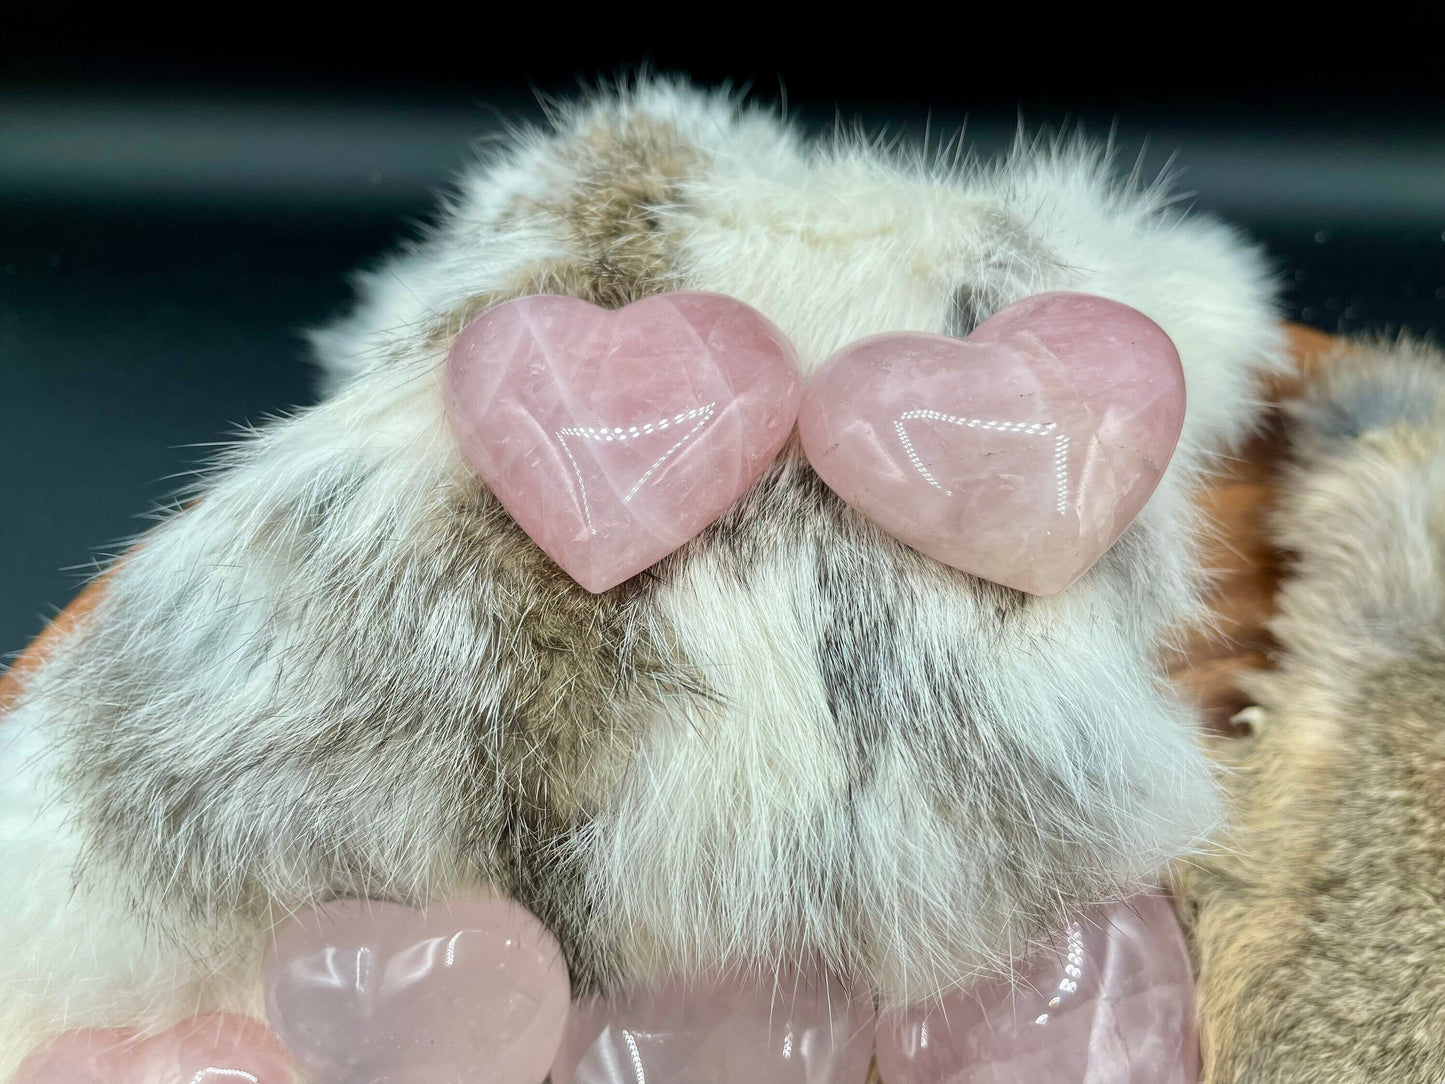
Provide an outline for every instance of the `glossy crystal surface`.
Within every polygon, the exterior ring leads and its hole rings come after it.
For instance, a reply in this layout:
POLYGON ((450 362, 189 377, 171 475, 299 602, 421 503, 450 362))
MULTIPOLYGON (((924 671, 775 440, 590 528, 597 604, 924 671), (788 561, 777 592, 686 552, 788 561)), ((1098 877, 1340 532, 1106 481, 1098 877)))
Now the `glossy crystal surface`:
POLYGON ((681 292, 657 295, 608 311, 577 299, 550 295, 525 296, 493 307, 466 327, 452 346, 446 373, 447 417, 465 458, 527 534, 567 573, 590 592, 601 592, 646 569, 690 540, 726 511, 766 468, 792 432, 802 391, 794 351, 785 336, 748 305, 719 294, 681 292))
POLYGON ((589 999, 576 1005, 552 1072, 553 1084, 780 1084, 865 1084, 872 1053, 875 1022, 871 1001, 851 995, 837 982, 815 976, 789 978, 775 983, 724 977, 676 982, 613 1000, 589 999))
POLYGON ((423 912, 399 904, 360 900, 337 901, 298 916, 278 930, 266 963, 267 1012, 273 1028, 314 1084, 541 1084, 560 1040, 571 993, 566 967, 555 939, 530 913, 508 899, 490 898, 439 905, 423 912))
POLYGON ((1169 902, 1161 896, 1146 895, 1088 913, 1062 933, 1051 946, 1020 971, 1016 982, 996 982, 882 1018, 878 1029, 877 1060, 885 1084, 1197 1084, 1199 1069, 1192 972, 1185 942, 1169 902))
POLYGON ((235 1014, 209 1014, 190 1019, 146 1039, 131 1029, 82 1029, 61 1033, 29 1056, 12 1079, 12 1084, 289 1084, 293 1079, 288 1061, 276 1037, 259 1021, 235 1014))
POLYGON ((914 332, 878 335, 847 346, 824 365, 807 390, 798 423, 803 446, 815 470, 845 501, 895 537, 950 566, 1026 592, 1048 596, 1060 592, 1092 566, 1138 515, 1164 472, 1181 432, 1185 407, 1184 376, 1174 343, 1152 320, 1126 305, 1085 294, 1053 293, 1034 296, 995 314, 964 340, 914 332))

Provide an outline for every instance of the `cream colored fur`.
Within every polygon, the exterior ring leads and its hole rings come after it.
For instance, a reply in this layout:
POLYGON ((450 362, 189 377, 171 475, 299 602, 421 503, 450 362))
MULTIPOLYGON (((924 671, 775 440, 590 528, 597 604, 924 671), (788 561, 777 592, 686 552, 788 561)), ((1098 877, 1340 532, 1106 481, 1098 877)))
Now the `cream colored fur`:
POLYGON ((11 902, 0 914, 0 1078, 50 1029, 93 1024, 160 1026, 195 1009, 255 1008, 267 923, 331 895, 364 893, 420 903, 491 881, 517 894, 559 933, 579 982, 609 987, 669 970, 820 956, 897 1003, 997 970, 1073 910, 1146 881, 1212 829, 1217 805, 1190 709, 1163 686, 1156 656, 1166 637, 1200 613, 1190 489, 1255 423, 1250 380, 1280 360, 1272 288, 1259 256, 1226 227, 1172 210, 1165 190, 1119 185, 1098 149, 1069 141, 1024 143, 999 166, 961 165, 851 140, 810 144, 770 113, 670 82, 650 82, 563 112, 554 131, 522 134, 464 179, 429 239, 362 277, 356 312, 314 337, 332 396, 232 451, 193 506, 159 526, 111 576, 105 602, 38 675, 0 733, 0 870, 11 902), (763 311, 791 336, 810 372, 845 342, 886 330, 955 331, 1038 289, 1081 289, 1123 301, 1154 317, 1180 346, 1191 398, 1180 452, 1143 516, 1093 572, 1056 599, 1017 597, 905 550, 832 499, 793 450, 725 520, 631 588, 595 601, 558 580, 464 468, 444 424, 436 370, 461 322, 489 300, 534 287, 608 299, 676 286, 729 292, 763 311))

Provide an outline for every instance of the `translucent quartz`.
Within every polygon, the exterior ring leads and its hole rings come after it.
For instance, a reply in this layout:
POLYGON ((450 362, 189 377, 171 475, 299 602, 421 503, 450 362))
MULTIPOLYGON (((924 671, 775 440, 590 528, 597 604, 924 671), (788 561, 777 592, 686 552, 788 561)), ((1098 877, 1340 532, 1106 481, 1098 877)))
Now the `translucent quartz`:
POLYGON ((260 1021, 234 1014, 212 1014, 193 1018, 148 1039, 129 1029, 90 1029, 65 1032, 43 1045, 23 1063, 11 1084, 288 1084, 293 1079, 287 1059, 275 1036, 260 1021))
POLYGON ((1176 348, 1161 328, 1135 309, 1087 294, 1051 293, 1027 298, 983 322, 965 341, 926 333, 892 333, 861 340, 835 354, 811 380, 798 420, 802 444, 816 472, 848 503, 896 538, 950 566, 1037 595, 1061 592, 1095 563, 1142 510, 1167 466, 1180 434, 1185 410, 1184 376, 1176 348))
POLYGON ((840 984, 815 978, 783 981, 780 985, 733 979, 699 980, 688 984, 674 983, 616 1000, 589 999, 576 1005, 551 1074, 553 1084, 766 1084, 865 1084, 872 1053, 875 1018, 870 1000, 849 996, 840 984))
POLYGON ((266 962, 267 1011, 273 1028, 314 1084, 541 1084, 560 1041, 570 999, 568 973, 556 941, 529 912, 509 900, 494 898, 439 905, 423 912, 393 903, 350 900, 331 903, 297 917, 279 930, 266 962))
POLYGON ((526 533, 568 574, 590 592, 601 592, 649 567, 693 538, 726 511, 769 465, 793 430, 801 393, 795 353, 784 335, 757 311, 725 295, 679 292, 652 296, 612 312, 573 298, 544 295, 525 296, 492 308, 464 328, 451 349, 446 376, 447 417, 464 457, 526 533))
POLYGON ((1158 896, 1140 896, 1086 915, 1020 973, 1017 983, 998 982, 884 1017, 878 1028, 877 1059, 884 1084, 1196 1084, 1199 1070, 1192 973, 1183 937, 1168 901, 1158 896))
MULTIPOLYGON (((566 975, 554 942, 530 914, 506 900, 458 902, 423 914, 394 904, 342 901, 301 916, 280 931, 266 965, 268 1005, 275 1026, 316 1084, 471 1084, 540 1084, 549 1069, 555 1084, 863 1084, 875 1044, 872 1004, 833 981, 795 977, 772 985, 732 978, 678 983, 616 999, 585 998, 568 1012, 566 975)), ((1143 896, 1084 915, 1008 982, 990 984, 883 1017, 877 1025, 876 1055, 885 1084, 1196 1084, 1199 1068, 1190 965, 1178 924, 1163 897, 1143 896)), ((232 1014, 199 1016, 147 1039, 128 1029, 70 1031, 32 1053, 12 1080, 16 1084, 287 1084, 294 1079, 275 1035, 258 1021, 232 1014)))

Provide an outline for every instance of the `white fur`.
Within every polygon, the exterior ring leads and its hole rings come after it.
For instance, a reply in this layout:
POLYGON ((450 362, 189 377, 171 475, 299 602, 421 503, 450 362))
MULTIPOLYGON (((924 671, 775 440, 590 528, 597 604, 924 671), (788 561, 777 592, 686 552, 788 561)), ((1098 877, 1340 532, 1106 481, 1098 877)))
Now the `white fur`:
MULTIPOLYGON (((575 180, 568 139, 629 113, 667 120, 705 159, 663 221, 681 241, 680 285, 729 293, 761 309, 791 336, 809 371, 845 342, 890 329, 944 330, 961 283, 993 308, 1045 288, 1083 289, 1137 306, 1172 334, 1185 364, 1191 402, 1180 452, 1141 521, 1159 541, 1138 582, 1104 571, 1029 609, 1002 652, 988 603, 929 582, 914 600, 921 662, 898 676, 900 697, 964 645, 978 673, 984 743, 1023 731, 1034 752, 1113 833, 1095 858, 1125 888, 1196 843, 1213 822, 1213 793, 1186 707, 1159 691, 1154 655, 1170 629, 1199 615, 1188 497, 1213 454, 1227 449, 1252 426, 1251 374, 1277 364, 1280 343, 1269 285, 1256 256, 1220 225, 1174 216, 1160 191, 1119 189, 1094 151, 1068 144, 1021 147, 1001 168, 959 167, 896 156, 858 143, 815 149, 764 112, 739 111, 727 98, 660 82, 566 115, 560 136, 531 135, 466 179, 439 234, 362 279, 356 313, 314 338, 334 397, 244 447, 199 504, 156 530, 116 573, 95 621, 128 621, 174 682, 136 712, 137 726, 183 709, 213 751, 252 719, 270 718, 277 744, 326 706, 327 675, 292 673, 285 648, 315 636, 304 582, 260 528, 270 510, 349 464, 369 464, 365 493, 325 526, 331 545, 378 570, 394 559, 378 540, 418 535, 463 469, 446 433, 435 369, 442 357, 419 334, 430 318, 506 286, 528 265, 568 255, 567 239, 544 219, 506 219, 519 196, 558 193, 575 180), (172 643, 145 643, 145 623, 168 607, 190 606, 172 643), (207 599, 179 598, 175 583, 200 564, 209 570, 207 599), (278 645, 260 665, 241 666, 241 653, 262 636, 278 645)), ((1024 947, 1010 932, 1010 901, 972 875, 982 864, 1006 861, 940 812, 920 778, 922 752, 898 744, 876 768, 877 785, 849 800, 849 763, 809 648, 817 632, 806 538, 763 561, 743 591, 700 556, 663 591, 660 616, 677 630, 678 647, 725 696, 649 722, 627 771, 578 845, 598 907, 596 917, 636 972, 809 950, 859 972, 891 1000, 931 992, 1002 963, 999 951, 1024 947), (823 890, 846 900, 849 928, 816 906, 823 890)), ((53 786, 57 734, 87 691, 41 673, 24 705, 0 729, 0 873, 12 896, 0 917, 0 1080, 39 1033, 68 1024, 160 1024, 201 1007, 254 1008, 263 930, 184 924, 155 929, 110 889, 127 871, 85 864, 71 797, 53 786)), ((375 819, 374 858, 403 886, 443 892, 466 881, 447 853, 426 851, 427 778, 386 806, 357 805, 375 819)), ((278 842, 237 829, 219 863, 251 847, 283 909, 321 890, 278 842)), ((430 666, 481 666, 506 644, 462 642, 450 614, 420 622, 417 649, 430 666)), ((956 740, 940 717, 917 719, 921 745, 956 740)), ((279 779, 254 800, 275 803, 304 781, 279 779)))

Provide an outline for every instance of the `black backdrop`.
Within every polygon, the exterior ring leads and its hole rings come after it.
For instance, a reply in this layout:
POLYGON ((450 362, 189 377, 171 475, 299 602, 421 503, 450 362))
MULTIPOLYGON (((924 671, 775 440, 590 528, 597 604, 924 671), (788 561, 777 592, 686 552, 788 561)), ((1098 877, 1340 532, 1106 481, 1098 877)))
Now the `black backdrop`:
POLYGON ((0 653, 17 650, 73 592, 96 556, 145 526, 144 516, 231 427, 311 400, 312 384, 296 332, 335 313, 347 300, 344 272, 375 257, 428 214, 432 191, 469 158, 469 141, 496 130, 498 116, 541 117, 540 101, 646 65, 713 84, 729 80, 812 127, 857 122, 908 136, 949 134, 962 123, 984 154, 1002 147, 1020 122, 1114 133, 1121 161, 1157 171, 1173 157, 1197 206, 1235 220, 1275 255, 1293 317, 1330 331, 1441 331, 1445 316, 1445 19, 1378 7, 1270 15, 1263 9, 1157 7, 1150 13, 1088 5, 1063 16, 1037 4, 919 13, 893 8, 814 11, 707 6, 571 10, 547 5, 462 9, 411 5, 342 9, 252 6, 241 12, 56 4, 0 14, 0 448, 9 484, 0 512, 0 653))

